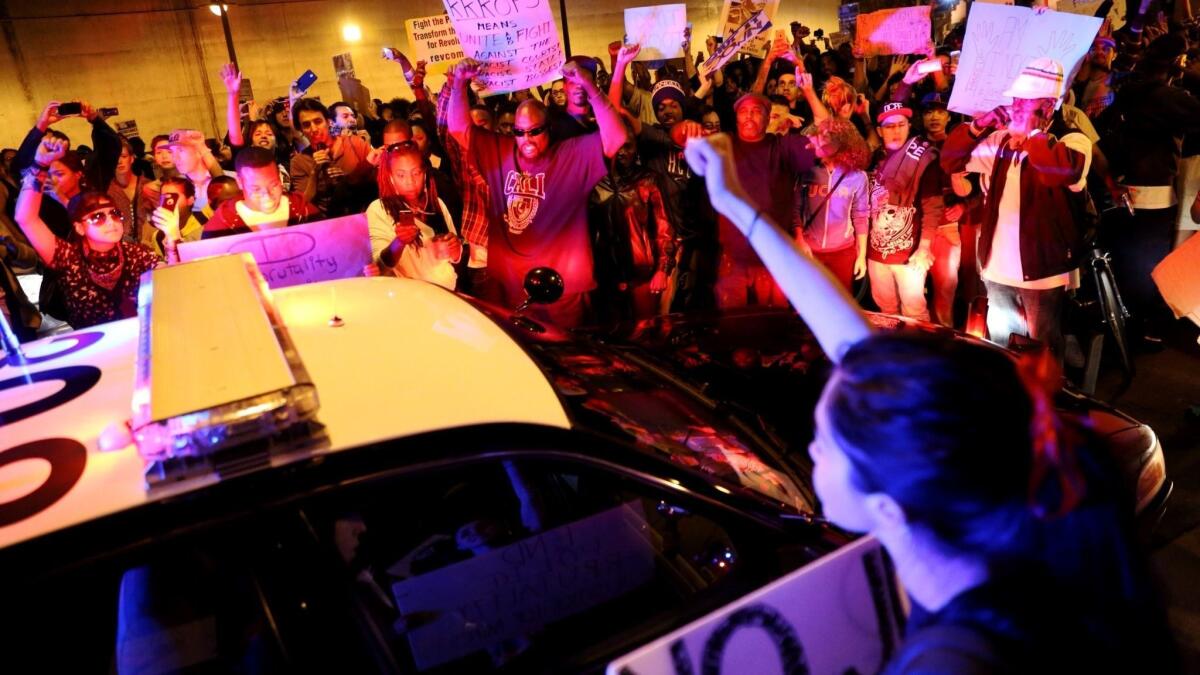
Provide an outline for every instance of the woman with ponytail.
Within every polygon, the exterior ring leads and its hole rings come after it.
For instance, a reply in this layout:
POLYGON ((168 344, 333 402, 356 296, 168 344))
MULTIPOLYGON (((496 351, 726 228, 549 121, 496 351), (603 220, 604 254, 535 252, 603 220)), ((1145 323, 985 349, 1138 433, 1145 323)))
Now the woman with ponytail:
POLYGON ((712 204, 738 226, 836 365, 815 411, 815 437, 811 445, 815 488, 827 519, 846 530, 873 534, 887 550, 914 605, 905 642, 884 673, 1164 672, 1173 670, 1170 641, 1129 535, 1134 501, 1102 453, 1094 452, 1086 424, 1056 412, 1052 397, 1061 384, 1051 355, 1014 359, 1012 355, 976 341, 909 331, 873 334, 841 284, 820 265, 800 254, 797 244, 748 198, 737 180, 726 136, 693 140, 685 150, 693 170, 705 177, 712 204))

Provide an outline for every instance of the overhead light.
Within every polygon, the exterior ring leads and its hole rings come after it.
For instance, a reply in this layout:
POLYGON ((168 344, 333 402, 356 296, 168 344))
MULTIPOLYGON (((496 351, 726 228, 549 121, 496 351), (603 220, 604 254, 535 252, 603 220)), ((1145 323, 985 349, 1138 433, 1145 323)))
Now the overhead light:
POLYGON ((346 23, 342 29, 342 34, 345 41, 350 42, 359 42, 362 38, 362 33, 360 28, 357 24, 351 23, 346 23))
POLYGON ((228 12, 228 4, 222 4, 220 5, 216 4, 210 4, 208 7, 211 12, 216 16, 220 17, 223 11, 228 12))

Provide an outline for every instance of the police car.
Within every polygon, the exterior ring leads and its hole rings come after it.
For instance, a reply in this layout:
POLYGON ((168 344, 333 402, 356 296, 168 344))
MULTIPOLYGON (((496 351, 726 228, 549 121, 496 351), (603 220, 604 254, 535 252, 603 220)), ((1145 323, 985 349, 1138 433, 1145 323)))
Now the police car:
MULTIPOLYGON (((143 283, 140 316, 27 344, 0 368, 0 569, 5 569, 5 662, 48 672, 513 672, 672 672, 684 664, 751 663, 730 656, 733 635, 747 626, 769 639, 739 643, 743 651, 777 663, 823 663, 815 672, 878 669, 894 646, 904 612, 885 561, 866 541, 855 543, 817 518, 807 459, 808 412, 830 367, 801 321, 785 312, 764 311, 696 318, 664 317, 605 334, 570 334, 417 281, 365 277, 268 290, 248 257, 228 256, 154 271, 143 283)), ((1088 407, 1132 448, 1124 451, 1150 511, 1168 488, 1157 442, 1147 427, 1089 400, 1064 394, 1064 404, 1088 407)), ((893 329, 931 329, 900 321, 893 329)))

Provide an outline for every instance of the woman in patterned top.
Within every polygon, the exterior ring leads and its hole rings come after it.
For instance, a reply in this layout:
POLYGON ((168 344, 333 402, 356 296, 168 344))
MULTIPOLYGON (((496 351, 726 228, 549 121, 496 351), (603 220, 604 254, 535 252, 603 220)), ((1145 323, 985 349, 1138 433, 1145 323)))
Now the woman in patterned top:
POLYGON ((39 216, 45 172, 38 170, 61 157, 65 149, 63 141, 47 136, 38 149, 34 165, 25 172, 16 208, 15 218, 44 263, 60 274, 60 282, 65 288, 68 322, 76 329, 137 315, 137 295, 141 274, 162 262, 148 247, 123 240, 125 216, 103 192, 83 191, 70 199, 67 205, 68 217, 74 229, 66 239, 56 236, 39 216))

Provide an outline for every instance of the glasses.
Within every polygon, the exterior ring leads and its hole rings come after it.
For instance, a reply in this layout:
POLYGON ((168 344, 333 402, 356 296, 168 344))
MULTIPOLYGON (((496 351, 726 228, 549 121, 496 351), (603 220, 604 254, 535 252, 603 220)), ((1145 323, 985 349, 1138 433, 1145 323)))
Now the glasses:
POLYGON ((547 125, 542 125, 540 126, 528 129, 522 129, 514 127, 512 130, 513 135, 517 137, 526 137, 524 136, 535 137, 547 132, 547 125))
POLYGON ((124 224, 125 217, 122 211, 117 207, 96 211, 83 217, 83 221, 90 226, 98 226, 109 218, 120 224, 124 224))
POLYGON ((418 148, 417 144, 411 140, 397 142, 386 146, 384 151, 391 153, 406 148, 418 148))

